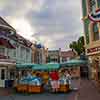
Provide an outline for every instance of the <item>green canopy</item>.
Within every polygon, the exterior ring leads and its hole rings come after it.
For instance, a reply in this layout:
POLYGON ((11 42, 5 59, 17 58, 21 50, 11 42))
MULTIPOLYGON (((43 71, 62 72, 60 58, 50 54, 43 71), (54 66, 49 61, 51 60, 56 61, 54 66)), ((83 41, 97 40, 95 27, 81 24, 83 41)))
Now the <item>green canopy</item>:
POLYGON ((56 69, 56 70, 60 68, 60 64, 56 63, 52 63, 44 64, 37 64, 27 63, 25 64, 16 64, 16 68, 19 69, 28 69, 29 68, 33 70, 47 70, 47 71, 56 69))
POLYGON ((59 64, 51 63, 53 64, 49 63, 47 64, 37 64, 32 67, 33 70, 46 70, 47 71, 56 69, 54 70, 56 70, 60 68, 60 65, 59 64))
POLYGON ((29 63, 26 63, 22 64, 16 64, 16 68, 20 69, 25 68, 31 68, 36 64, 29 63))
POLYGON ((59 64, 62 66, 75 66, 88 64, 88 62, 84 60, 81 60, 74 59, 70 60, 67 60, 69 61, 59 64))

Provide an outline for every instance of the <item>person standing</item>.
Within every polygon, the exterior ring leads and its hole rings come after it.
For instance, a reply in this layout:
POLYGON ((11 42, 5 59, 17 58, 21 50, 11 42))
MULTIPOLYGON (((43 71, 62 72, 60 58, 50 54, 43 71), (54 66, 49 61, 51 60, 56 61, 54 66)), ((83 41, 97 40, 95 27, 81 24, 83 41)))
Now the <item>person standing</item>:
POLYGON ((70 71, 66 70, 65 72, 65 76, 68 84, 69 84, 69 88, 72 89, 71 80, 71 76, 70 71))
POLYGON ((58 92, 59 88, 59 75, 57 71, 55 71, 57 70, 53 71, 50 73, 51 83, 52 88, 52 92, 58 92))

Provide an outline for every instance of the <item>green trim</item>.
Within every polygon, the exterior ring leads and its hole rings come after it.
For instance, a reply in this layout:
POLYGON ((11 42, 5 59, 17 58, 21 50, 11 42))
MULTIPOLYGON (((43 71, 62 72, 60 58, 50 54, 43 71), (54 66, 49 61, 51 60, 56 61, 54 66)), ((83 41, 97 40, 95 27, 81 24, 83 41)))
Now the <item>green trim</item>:
POLYGON ((86 4, 86 0, 82 0, 82 5, 83 17, 87 16, 87 11, 86 4))
POLYGON ((100 8, 100 0, 97 0, 98 8, 100 8))

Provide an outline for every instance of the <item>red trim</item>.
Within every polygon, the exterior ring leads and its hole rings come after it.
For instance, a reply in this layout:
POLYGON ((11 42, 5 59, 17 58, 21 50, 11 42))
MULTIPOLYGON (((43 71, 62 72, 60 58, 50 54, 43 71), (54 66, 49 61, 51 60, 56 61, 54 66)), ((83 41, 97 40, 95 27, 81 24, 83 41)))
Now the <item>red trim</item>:
POLYGON ((100 8, 95 11, 98 12, 100 11, 100 10, 100 8))
POLYGON ((16 47, 11 44, 10 41, 6 40, 8 39, 0 38, 0 45, 2 46, 6 46, 4 47, 15 49, 16 47))
POLYGON ((2 54, 0 54, 0 59, 8 59, 9 57, 2 54))
POLYGON ((88 17, 91 21, 96 22, 100 22, 100 20, 97 21, 92 18, 92 16, 88 15, 88 17))

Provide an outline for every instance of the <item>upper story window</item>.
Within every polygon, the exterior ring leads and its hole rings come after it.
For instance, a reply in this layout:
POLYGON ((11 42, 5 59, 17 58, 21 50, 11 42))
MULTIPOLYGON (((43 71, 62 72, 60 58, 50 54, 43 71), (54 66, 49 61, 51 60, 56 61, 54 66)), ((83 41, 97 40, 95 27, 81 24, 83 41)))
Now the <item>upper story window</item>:
POLYGON ((25 52, 25 48, 23 47, 21 47, 20 53, 20 57, 23 58, 24 58, 25 52))
POLYGON ((16 57, 16 49, 14 49, 13 52, 13 57, 16 57))
POLYGON ((26 59, 29 60, 30 56, 29 58, 30 54, 30 50, 28 49, 26 49, 26 59))
POLYGON ((92 31, 93 37, 93 41, 95 41, 99 40, 99 32, 98 23, 93 23, 92 26, 92 31))
POLYGON ((87 4, 88 8, 87 6, 88 10, 88 14, 89 13, 93 12, 96 8, 96 0, 86 0, 88 1, 87 4))
POLYGON ((0 54, 5 54, 5 48, 0 47, 0 54))

